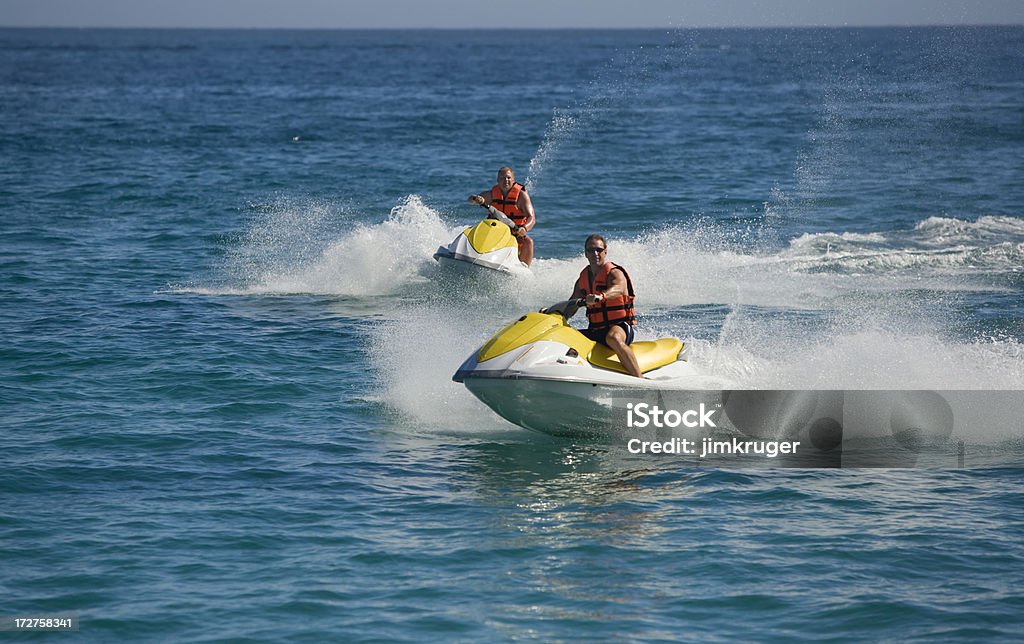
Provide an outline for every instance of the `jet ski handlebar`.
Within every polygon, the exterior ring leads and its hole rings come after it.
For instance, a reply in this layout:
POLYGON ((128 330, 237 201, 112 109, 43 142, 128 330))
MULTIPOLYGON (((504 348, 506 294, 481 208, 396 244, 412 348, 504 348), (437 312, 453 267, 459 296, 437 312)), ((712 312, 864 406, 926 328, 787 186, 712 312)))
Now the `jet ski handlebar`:
POLYGON ((540 310, 543 313, 558 313, 567 319, 572 317, 576 313, 578 309, 584 307, 586 303, 586 298, 579 298, 562 301, 540 310))
POLYGON ((488 213, 488 217, 496 220, 506 225, 514 232, 520 227, 512 221, 507 215, 497 209, 493 205, 487 204, 480 204, 488 213))

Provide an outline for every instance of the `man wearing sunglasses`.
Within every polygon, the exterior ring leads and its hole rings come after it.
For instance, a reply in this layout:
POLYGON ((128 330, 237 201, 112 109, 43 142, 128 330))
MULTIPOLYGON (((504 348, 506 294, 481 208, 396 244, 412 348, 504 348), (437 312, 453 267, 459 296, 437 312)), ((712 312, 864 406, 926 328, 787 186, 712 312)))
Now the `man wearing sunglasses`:
POLYGON ((607 244, 603 236, 594 233, 585 240, 584 248, 588 264, 580 274, 573 291, 572 300, 585 300, 589 327, 581 333, 592 340, 602 343, 613 350, 629 374, 638 377, 643 377, 634 353, 629 345, 633 342, 636 319, 633 303, 635 295, 630 278, 623 267, 607 261, 607 244))

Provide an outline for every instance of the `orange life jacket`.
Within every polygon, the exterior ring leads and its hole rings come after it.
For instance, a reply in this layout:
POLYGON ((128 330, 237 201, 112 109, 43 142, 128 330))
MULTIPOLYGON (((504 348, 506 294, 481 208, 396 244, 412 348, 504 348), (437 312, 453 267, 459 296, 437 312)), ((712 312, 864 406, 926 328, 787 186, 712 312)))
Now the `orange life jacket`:
POLYGON ((516 225, 520 226, 524 225, 527 220, 527 215, 518 208, 517 203, 520 193, 525 189, 523 185, 518 183, 514 183, 507 196, 503 196, 499 187, 497 184, 492 187, 491 194, 491 203, 496 208, 508 216, 516 225))
POLYGON ((602 294, 607 288, 610 271, 617 269, 621 271, 626 278, 627 288, 627 294, 607 299, 593 305, 587 305, 587 315, 590 329, 600 329, 619 322, 635 325, 636 321, 634 306, 635 293, 629 276, 623 267, 609 262, 603 264, 596 275, 591 278, 589 267, 584 268, 579 277, 576 284, 577 293, 584 297, 590 294, 602 294))

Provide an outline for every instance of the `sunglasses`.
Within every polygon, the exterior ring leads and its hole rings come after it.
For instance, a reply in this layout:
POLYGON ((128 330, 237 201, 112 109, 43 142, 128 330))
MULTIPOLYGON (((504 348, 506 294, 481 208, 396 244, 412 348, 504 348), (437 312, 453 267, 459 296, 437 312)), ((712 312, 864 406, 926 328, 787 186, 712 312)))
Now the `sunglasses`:
POLYGON ((607 249, 605 248, 592 247, 588 247, 584 250, 587 252, 599 253, 603 252, 607 249))

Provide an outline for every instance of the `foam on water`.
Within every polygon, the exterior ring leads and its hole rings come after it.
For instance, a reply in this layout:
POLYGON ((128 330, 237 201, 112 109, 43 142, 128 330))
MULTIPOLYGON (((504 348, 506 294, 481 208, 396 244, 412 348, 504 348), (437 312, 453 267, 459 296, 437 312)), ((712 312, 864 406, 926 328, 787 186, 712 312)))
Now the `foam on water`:
MULTIPOLYGON (((891 243, 890 235, 881 233, 804 235, 784 250, 760 255, 740 252, 744 236, 731 240, 713 225, 695 224, 689 227, 670 227, 632 239, 608 239, 611 259, 627 267, 639 291, 638 304, 651 315, 639 330, 641 339, 673 334, 691 343, 690 359, 703 373, 733 382, 738 389, 1024 389, 1024 351, 1018 341, 1005 338, 965 337, 943 293, 978 290, 962 275, 952 276, 920 261, 893 262, 888 270, 864 273, 852 262, 836 264, 829 240, 860 247, 891 243), (693 338, 689 310, 708 304, 724 305, 730 309, 715 339, 693 338), (934 295, 923 299, 922 290, 934 295)), ((438 308, 436 304, 411 303, 410 315, 374 329, 374 364, 389 404, 419 423, 441 427, 481 427, 480 405, 460 386, 448 380, 459 364, 491 334, 520 313, 566 297, 585 260, 581 257, 540 259, 534 266, 536 280, 514 284, 503 282, 469 302, 454 297, 438 308)), ((913 257, 917 249, 893 248, 890 255, 913 257)))
POLYGON ((300 254, 295 264, 285 265, 274 264, 253 266, 255 279, 252 288, 269 293, 294 293, 301 292, 336 295, 370 296, 394 294, 410 283, 418 280, 419 271, 432 260, 431 255, 437 248, 436 240, 448 238, 456 234, 445 225, 435 211, 424 205, 418 196, 410 195, 404 202, 393 208, 388 218, 379 224, 367 225, 356 223, 339 238, 327 244, 316 257, 305 258, 300 254))
POLYGON ((944 217, 930 217, 908 230, 889 231, 885 233, 808 233, 791 240, 789 248, 779 256, 803 271, 829 271, 862 276, 866 274, 889 275, 906 271, 915 278, 935 281, 933 287, 939 290, 954 285, 947 279, 952 275, 960 275, 974 288, 985 288, 976 278, 979 273, 1016 273, 1024 263, 1024 219, 1004 216, 983 216, 974 221, 944 217))
POLYGON ((375 326, 369 338, 369 359, 382 401, 412 424, 457 431, 508 429, 510 425, 492 413, 468 393, 463 386, 450 380, 452 375, 473 350, 485 341, 488 334, 497 329, 501 322, 485 320, 488 316, 463 309, 423 303, 407 316, 400 316, 375 326))
POLYGON ((811 320, 775 312, 769 315, 742 307, 734 310, 723 325, 718 349, 732 358, 727 362, 748 389, 1024 389, 1024 347, 1015 339, 988 337, 962 337, 955 333, 956 319, 953 313, 932 302, 916 301, 913 297, 895 292, 880 297, 872 293, 852 295, 811 320))
POLYGON ((360 218, 322 203, 282 201, 260 208, 250 225, 232 244, 228 250, 223 272, 228 284, 179 286, 171 290, 213 295, 308 294, 347 296, 383 296, 397 294, 424 280, 422 273, 434 267, 432 255, 440 244, 449 242, 464 227, 447 225, 439 213, 423 203, 418 195, 410 195, 391 210, 386 219, 374 224, 361 223, 360 218))
POLYGON ((935 244, 945 244, 969 241, 1024 244, 1024 218, 1004 216, 982 216, 973 221, 949 217, 932 216, 914 226, 915 230, 921 233, 925 240, 935 244))
MULTIPOLYGON (((841 291, 885 291, 926 288, 937 291, 998 289, 990 279, 979 279, 979 273, 1018 273, 1024 261, 1024 218, 982 217, 976 221, 932 217, 905 231, 808 233, 795 237, 783 250, 763 249, 756 230, 728 231, 719 224, 702 220, 661 228, 630 239, 609 238, 610 259, 627 267, 639 289, 642 305, 659 308, 708 303, 726 303, 803 309, 822 307, 841 291)), ((441 214, 411 194, 380 223, 364 224, 323 204, 278 204, 264 209, 228 251, 224 274, 229 284, 179 287, 175 290, 213 294, 290 294, 309 293, 344 296, 382 296, 398 294, 438 274, 432 252, 455 237, 467 224, 450 225, 441 214)), ((541 305, 565 298, 585 259, 580 257, 538 258, 533 267, 536 279, 529 285, 520 284, 506 293, 523 305, 541 305)))
MULTIPOLYGON (((1010 217, 981 217, 975 221, 932 216, 908 230, 807 233, 780 248, 767 247, 757 229, 737 230, 704 219, 668 226, 626 239, 608 238, 609 259, 627 267, 636 286, 641 316, 640 340, 673 334, 691 344, 690 360, 705 374, 731 381, 739 389, 1024 389, 1022 346, 1014 339, 966 336, 952 311, 959 294, 1001 288, 977 274, 1012 274, 1019 270, 1024 221, 1010 217), (704 306, 727 311, 716 330, 694 338, 694 321, 704 306)), ((479 281, 446 274, 431 257, 438 245, 449 242, 466 224, 450 226, 442 215, 411 194, 378 223, 351 223, 346 213, 322 204, 278 203, 263 209, 228 254, 232 286, 209 290, 213 294, 307 294, 367 298, 398 295, 392 308, 368 330, 370 363, 383 403, 414 423, 449 430, 506 427, 450 377, 465 358, 502 325, 524 313, 566 298, 586 260, 580 256, 538 258, 531 280, 484 274, 479 281)), ((348 305, 336 313, 358 315, 348 305)))

